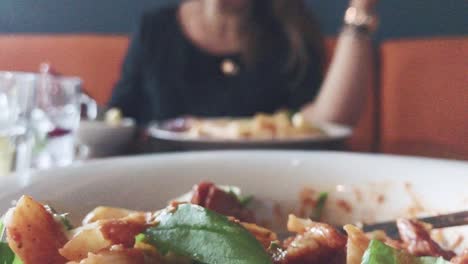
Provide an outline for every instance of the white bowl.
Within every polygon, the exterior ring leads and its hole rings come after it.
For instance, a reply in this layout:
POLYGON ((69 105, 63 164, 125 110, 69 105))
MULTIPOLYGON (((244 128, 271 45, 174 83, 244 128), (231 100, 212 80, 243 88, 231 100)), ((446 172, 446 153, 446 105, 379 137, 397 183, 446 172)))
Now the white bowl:
POLYGON ((115 156, 121 154, 126 150, 134 135, 135 131, 135 122, 131 119, 125 118, 118 124, 111 124, 101 121, 81 121, 78 134, 79 142, 89 147, 89 156, 92 158, 115 156))
MULTIPOLYGON (((11 184, 0 184, 0 213, 11 206, 10 200, 18 199, 22 194, 28 194, 42 201, 47 202, 61 211, 71 213, 76 222, 88 211, 99 205, 115 206, 145 210, 154 210, 164 207, 167 201, 185 192, 201 180, 210 180, 223 185, 235 185, 241 187, 244 194, 254 194, 258 201, 256 211, 262 217, 269 217, 274 200, 280 205, 284 214, 297 209, 298 194, 305 187, 310 187, 318 191, 329 191, 331 196, 326 207, 326 217, 330 222, 342 224, 363 220, 367 222, 389 220, 408 215, 416 206, 422 208, 421 215, 450 212, 468 208, 468 163, 442 160, 412 158, 380 155, 368 155, 328 152, 230 151, 232 152, 208 152, 154 155, 96 161, 72 167, 34 173, 28 186, 23 189, 15 189, 19 185, 11 184), (352 209, 349 213, 337 204, 342 198, 352 205, 352 209)), ((450 239, 455 240, 460 233, 468 237, 468 228, 455 228, 444 231, 450 239)), ((465 239, 464 247, 468 245, 465 239)))

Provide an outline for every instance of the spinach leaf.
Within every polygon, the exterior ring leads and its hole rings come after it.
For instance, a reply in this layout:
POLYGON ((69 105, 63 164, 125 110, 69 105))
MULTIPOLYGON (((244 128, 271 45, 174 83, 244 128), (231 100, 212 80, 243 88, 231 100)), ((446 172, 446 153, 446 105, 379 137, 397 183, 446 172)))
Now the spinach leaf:
MULTIPOLYGON (((7 243, 0 241, 0 264, 22 264, 22 261, 16 256, 7 243)), ((3 238, 5 230, 5 228, 3 222, 3 217, 0 217, 0 238, 3 238)))
POLYGON ((145 242, 146 238, 144 234, 138 234, 135 238, 135 242, 137 243, 141 242, 145 242))
POLYGON ((14 258, 15 260, 15 255, 11 249, 9 247, 7 243, 1 242, 0 243, 0 264, 13 264, 14 258))
POLYGON ((158 225, 145 231, 146 242, 153 245, 163 253, 171 252, 178 255, 188 257, 199 263, 214 264, 218 263, 231 264, 271 264, 272 261, 270 257, 256 238, 240 225, 231 221, 226 217, 199 206, 190 204, 184 204, 178 206, 176 210, 167 209, 157 217, 158 225))
POLYGON ((328 199, 328 194, 327 192, 324 192, 320 193, 318 198, 317 203, 315 207, 310 216, 310 218, 314 221, 320 221, 323 213, 326 202, 328 199))
POLYGON ((391 247, 377 240, 372 240, 367 250, 364 255, 361 263, 364 264, 451 264, 442 258, 426 257, 416 257, 409 254, 403 251, 398 250, 391 247))
POLYGON ((387 246, 383 243, 377 240, 372 240, 370 244, 363 257, 361 264, 396 264, 398 263, 396 257, 396 252, 397 251, 392 248, 387 246))
POLYGON ((59 214, 55 209, 48 205, 45 205, 44 207, 53 217, 56 222, 61 224, 63 227, 65 231, 69 231, 73 229, 73 226, 68 218, 68 213, 63 214, 59 214))
POLYGON ((251 195, 249 196, 238 197, 239 203, 240 201, 241 206, 245 208, 246 207, 253 202, 254 198, 255 197, 251 195))
POLYGON ((23 264, 23 263, 12 251, 8 246, 8 244, 1 242, 0 243, 0 264, 23 264))
POLYGON ((3 215, 1 218, 0 216, 0 239, 4 237, 3 236, 5 231, 5 229, 3 221, 3 217, 4 219, 3 215))
POLYGON ((23 263, 20 258, 16 255, 15 256, 12 264, 23 264, 23 263))

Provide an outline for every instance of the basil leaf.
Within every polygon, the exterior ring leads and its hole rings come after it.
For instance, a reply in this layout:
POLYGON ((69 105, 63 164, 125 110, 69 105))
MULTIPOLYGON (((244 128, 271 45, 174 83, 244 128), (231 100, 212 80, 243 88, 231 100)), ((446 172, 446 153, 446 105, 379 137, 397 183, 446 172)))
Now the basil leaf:
POLYGON ((311 219, 315 221, 319 221, 321 220, 324 209, 326 202, 328 199, 328 194, 327 192, 323 192, 321 193, 320 193, 318 198, 317 203, 315 207, 310 216, 311 219))
POLYGON ((362 264, 451 264, 442 258, 426 257, 416 257, 409 254, 403 251, 398 250, 391 247, 377 240, 372 240, 362 259, 362 264))
POLYGON ((0 242, 0 264, 20 264, 24 263, 19 259, 19 257, 15 255, 15 254, 11 249, 8 244, 4 242, 0 242))
POLYGON ((20 258, 16 255, 15 256, 14 260, 12 264, 23 264, 23 263, 20 258))
POLYGON ((4 216, 3 216, 1 217, 0 218, 0 239, 4 237, 2 236, 4 235, 5 229, 3 221, 4 216))
POLYGON ((15 260, 15 255, 13 251, 10 248, 7 243, 1 242, 0 243, 0 264, 13 264, 14 258, 15 260))
MULTIPOLYGON (((0 264, 22 264, 22 262, 15 254, 11 249, 7 243, 0 241, 0 264)), ((0 217, 0 238, 3 238, 5 230, 5 227, 3 221, 3 217, 0 217)))
MULTIPOLYGON (((7 243, 0 241, 0 264, 12 264, 14 260, 15 256, 14 252, 12 251, 7 243)), ((3 217, 0 217, 0 238, 3 238, 4 236, 5 228, 3 222, 3 217)))
POLYGON ((146 238, 144 234, 140 234, 135 237, 135 242, 137 243, 141 242, 145 242, 146 238))
POLYGON ((45 209, 51 214, 53 215, 54 220, 62 225, 65 231, 69 231, 73 229, 73 226, 68 218, 68 213, 63 214, 59 214, 55 209, 48 205, 44 205, 45 209))
POLYGON ((146 242, 153 245, 162 253, 166 253, 171 252, 178 255, 188 257, 197 262, 211 264, 221 263, 228 264, 272 264, 272 260, 262 246, 253 235, 240 225, 231 221, 226 217, 199 206, 190 204, 179 205, 175 210, 168 209, 157 218, 158 225, 145 231, 146 242))
POLYGON ((245 208, 246 207, 253 202, 254 198, 255 197, 251 195, 251 196, 238 197, 239 203, 240 201, 241 206, 245 208))
POLYGON ((396 250, 392 248, 377 240, 372 240, 370 244, 363 257, 361 264, 397 264, 396 251, 396 250))

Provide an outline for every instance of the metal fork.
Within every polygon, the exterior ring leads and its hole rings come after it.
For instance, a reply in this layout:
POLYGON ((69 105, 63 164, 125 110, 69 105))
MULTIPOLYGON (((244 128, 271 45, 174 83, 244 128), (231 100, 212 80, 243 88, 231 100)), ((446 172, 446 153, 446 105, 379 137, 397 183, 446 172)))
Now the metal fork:
MULTIPOLYGON (((468 225, 468 210, 460 212, 449 214, 435 216, 422 218, 417 219, 417 220, 431 225, 433 229, 439 229, 459 226, 468 225)), ((399 234, 397 226, 396 221, 391 221, 387 222, 384 222, 372 224, 364 224, 360 226, 365 233, 380 230, 384 231, 388 236, 392 238, 399 238, 399 234)))
MULTIPOLYGON (((431 225, 433 229, 439 229, 459 226, 468 225, 468 210, 460 212, 435 216, 422 218, 417 218, 416 220, 426 223, 431 225)), ((366 233, 374 231, 381 230, 385 232, 389 237, 395 239, 399 239, 399 233, 396 221, 390 221, 386 222, 383 222, 371 224, 359 224, 358 226, 366 233)), ((281 232, 277 236, 281 239, 291 236, 291 233, 281 232)), ((335 226, 335 228, 345 234, 345 232, 342 227, 335 226)))

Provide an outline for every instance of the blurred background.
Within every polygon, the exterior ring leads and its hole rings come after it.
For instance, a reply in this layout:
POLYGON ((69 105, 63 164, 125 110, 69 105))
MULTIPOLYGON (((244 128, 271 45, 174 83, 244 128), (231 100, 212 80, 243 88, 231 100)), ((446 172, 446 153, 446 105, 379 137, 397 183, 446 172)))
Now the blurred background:
MULTIPOLYGON (((372 37, 375 55, 374 82, 368 92, 363 114, 354 129, 354 135, 337 149, 362 152, 385 153, 468 160, 468 0, 430 0, 418 1, 396 0, 381 0, 376 8, 380 23, 377 31, 372 37)), ((80 77, 83 81, 83 90, 101 106, 105 106, 121 73, 121 66, 128 47, 131 33, 137 29, 141 16, 145 10, 161 7, 180 2, 168 0, 78 0, 0 0, 0 71, 14 71, 37 72, 41 63, 47 62, 60 74, 80 77)), ((338 35, 343 25, 343 16, 349 5, 349 0, 308 0, 307 4, 318 19, 326 38, 326 56, 328 65, 334 54, 338 35)), ((80 135, 86 135, 88 141, 79 143, 93 144, 104 150, 99 156, 130 154, 120 149, 118 154, 112 147, 113 133, 101 127, 82 123, 80 135)), ((54 130, 46 136, 61 136, 65 131, 54 130)), ((126 145, 132 131, 128 130, 122 134, 126 145)))
MULTIPOLYGON (((32 0, 1 0, 0 5, 0 33, 91 33, 124 34, 131 32, 135 27, 142 12, 148 8, 162 6, 179 1, 171 0, 142 0, 138 1, 122 0, 82 0, 78 1, 70 0, 44 0, 39 3, 32 0)), ((464 0, 433 0, 415 1, 393 0, 391 1, 380 1, 378 9, 382 23, 376 37, 379 40, 413 37, 455 36, 468 34, 468 2, 464 0)), ((320 21, 324 32, 328 35, 335 35, 342 26, 341 18, 350 1, 342 0, 325 1, 321 0, 307 0, 310 6, 320 21)))

